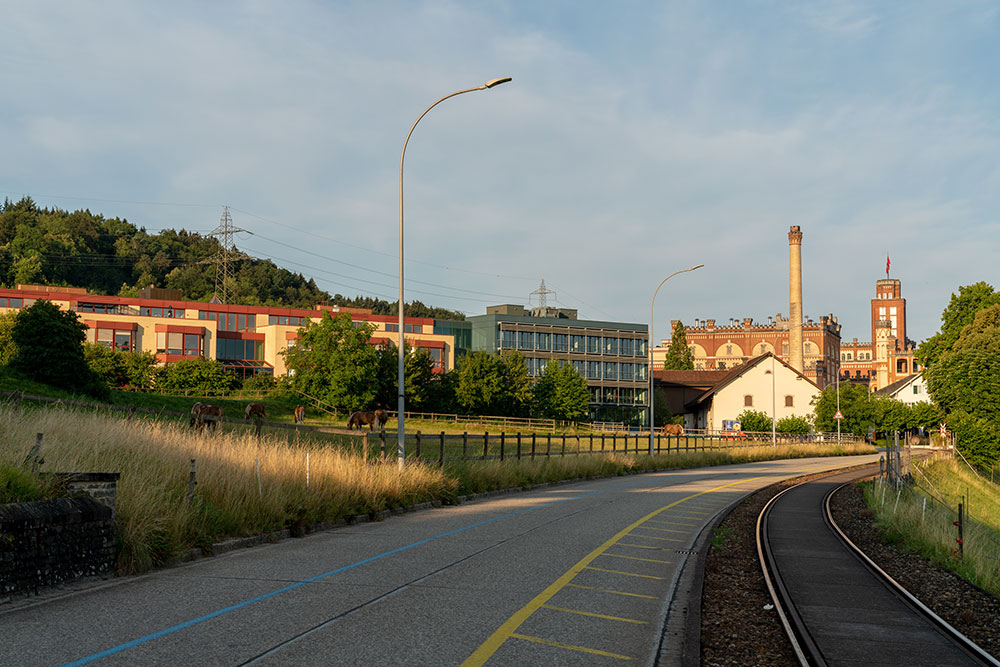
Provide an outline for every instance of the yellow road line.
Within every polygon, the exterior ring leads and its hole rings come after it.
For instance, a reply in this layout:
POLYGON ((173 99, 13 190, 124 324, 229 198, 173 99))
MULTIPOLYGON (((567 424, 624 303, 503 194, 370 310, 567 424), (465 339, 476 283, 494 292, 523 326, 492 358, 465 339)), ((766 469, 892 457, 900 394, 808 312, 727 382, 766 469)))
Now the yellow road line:
POLYGON ((676 521, 650 521, 650 523, 665 525, 670 525, 690 527, 697 527, 699 524, 687 523, 683 523, 676 521))
POLYGON ((620 654, 568 644, 557 642, 536 637, 512 633, 510 637, 524 640, 549 646, 588 653, 625 660, 633 660, 636 658, 620 654))
POLYGON ((612 557, 648 562, 663 564, 670 564, 674 561, 661 560, 644 558, 632 556, 608 553, 604 553, 603 556, 612 557))
POLYGON ((588 566, 583 569, 608 573, 617 574, 635 577, 659 580, 665 580, 665 577, 658 577, 656 576, 639 574, 630 572, 613 570, 588 566))
POLYGON ((559 607, 546 604, 541 606, 541 608, 564 612, 609 620, 613 620, 637 624, 649 624, 645 621, 607 615, 598 613, 588 612, 559 607))
POLYGON ((630 533, 629 536, 641 539, 646 539, 662 541, 677 542, 683 542, 684 540, 677 538, 667 538, 651 536, 642 535, 634 533, 630 533))
MULTIPOLYGON (((663 512, 684 502, 718 490, 745 483, 753 480, 741 480, 690 495, 654 511, 627 526, 584 557, 501 625, 479 648, 462 663, 462 667, 482 666, 516 630, 539 608, 546 603, 584 569, 600 570, 589 565, 606 550, 634 529, 663 512)), ((622 572, 620 574, 658 579, 665 578, 622 572)))
POLYGON ((620 542, 615 546, 630 547, 651 550, 657 550, 666 551, 665 547, 655 546, 643 545, 628 543, 624 543, 620 542))
POLYGON ((636 528, 641 528, 646 530, 650 530, 662 532, 679 533, 686 534, 690 533, 687 531, 672 529, 658 528, 646 526, 639 526, 636 528))
POLYGON ((570 583, 566 586, 611 594, 650 599, 658 599, 656 596, 620 591, 595 587, 572 583, 570 583))

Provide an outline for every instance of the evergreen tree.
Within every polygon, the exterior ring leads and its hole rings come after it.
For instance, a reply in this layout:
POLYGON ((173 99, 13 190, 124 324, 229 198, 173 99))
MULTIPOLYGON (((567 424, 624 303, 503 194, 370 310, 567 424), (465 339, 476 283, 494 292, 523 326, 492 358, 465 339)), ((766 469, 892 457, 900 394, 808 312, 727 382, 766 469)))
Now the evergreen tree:
POLYGON ((534 387, 535 404, 539 414, 544 417, 562 420, 578 420, 588 415, 590 397, 586 381, 571 364, 558 360, 551 360, 545 365, 543 374, 534 387))
POLYGON ((685 328, 681 321, 677 321, 674 326, 672 333, 671 341, 664 360, 664 370, 694 370, 694 356, 687 344, 685 328))

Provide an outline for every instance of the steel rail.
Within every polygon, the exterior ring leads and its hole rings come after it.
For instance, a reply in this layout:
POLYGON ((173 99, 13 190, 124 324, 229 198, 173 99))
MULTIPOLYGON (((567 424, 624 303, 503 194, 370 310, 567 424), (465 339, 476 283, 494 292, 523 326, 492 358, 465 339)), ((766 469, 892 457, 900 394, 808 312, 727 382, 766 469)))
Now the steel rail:
MULTIPOLYGON (((823 666, 828 664, 799 612, 778 570, 768 539, 768 520, 772 507, 780 497, 804 484, 815 482, 814 478, 789 487, 777 494, 767 503, 758 516, 756 532, 758 554, 765 582, 794 653, 802 666, 823 666)), ((879 581, 909 607, 912 611, 930 624, 943 636, 979 664, 1000 667, 1000 662, 936 614, 884 571, 847 537, 833 519, 830 505, 831 499, 835 493, 852 482, 846 482, 830 491, 824 498, 824 521, 838 539, 868 570, 879 581)))

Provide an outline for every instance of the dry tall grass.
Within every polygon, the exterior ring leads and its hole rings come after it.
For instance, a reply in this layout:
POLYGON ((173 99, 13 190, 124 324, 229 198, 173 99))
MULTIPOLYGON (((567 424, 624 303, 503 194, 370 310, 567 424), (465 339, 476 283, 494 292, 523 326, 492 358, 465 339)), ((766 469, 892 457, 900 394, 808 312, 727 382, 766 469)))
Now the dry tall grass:
POLYGON ((0 409, 0 462, 19 465, 35 440, 35 433, 43 433, 44 470, 54 472, 120 472, 116 509, 120 543, 119 572, 137 573, 168 563, 193 544, 205 546, 224 537, 243 536, 326 521, 455 494, 456 482, 432 466, 409 465, 402 474, 393 460, 385 464, 365 465, 356 454, 323 446, 313 447, 304 439, 298 447, 267 438, 258 441, 250 435, 231 432, 197 435, 181 426, 144 419, 125 420, 100 413, 61 409, 15 411, 4 405, 0 409), (189 504, 187 494, 191 458, 196 461, 196 500, 189 504), (307 454, 309 467, 309 484, 306 488, 307 454))

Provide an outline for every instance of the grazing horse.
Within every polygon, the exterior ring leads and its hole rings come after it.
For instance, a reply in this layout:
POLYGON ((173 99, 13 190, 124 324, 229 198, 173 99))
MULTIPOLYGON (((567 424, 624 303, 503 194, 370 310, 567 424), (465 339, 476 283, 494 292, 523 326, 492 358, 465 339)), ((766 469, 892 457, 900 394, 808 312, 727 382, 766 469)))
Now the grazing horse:
POLYGON ((196 402, 192 407, 191 412, 190 423, 190 427, 194 428, 198 424, 200 412, 203 405, 205 405, 200 402, 196 402))
POLYGON ((198 403, 191 409, 195 416, 191 418, 195 421, 196 428, 200 431, 207 425, 215 432, 219 421, 224 418, 224 408, 210 404, 198 403), (195 408, 197 408, 197 412, 195 414, 195 408))
POLYGON ((265 406, 261 403, 248 403, 244 412, 244 419, 249 420, 256 415, 260 415, 261 418, 266 417, 265 406))
POLYGON ((300 424, 304 423, 305 407, 299 404, 294 410, 294 420, 296 424, 300 424))
POLYGON ((374 425, 376 429, 382 430, 387 422, 388 420, 388 414, 386 410, 380 409, 374 410, 375 420, 374 425))
POLYGON ((664 435, 668 436, 673 435, 679 436, 683 435, 683 426, 679 424, 666 424, 663 428, 664 435))
POLYGON ((381 429, 381 424, 385 422, 379 422, 378 412, 385 414, 384 411, 379 410, 377 411, 360 411, 352 413, 349 418, 346 426, 350 430, 357 426, 360 431, 364 425, 368 425, 373 432, 377 426, 381 429))

